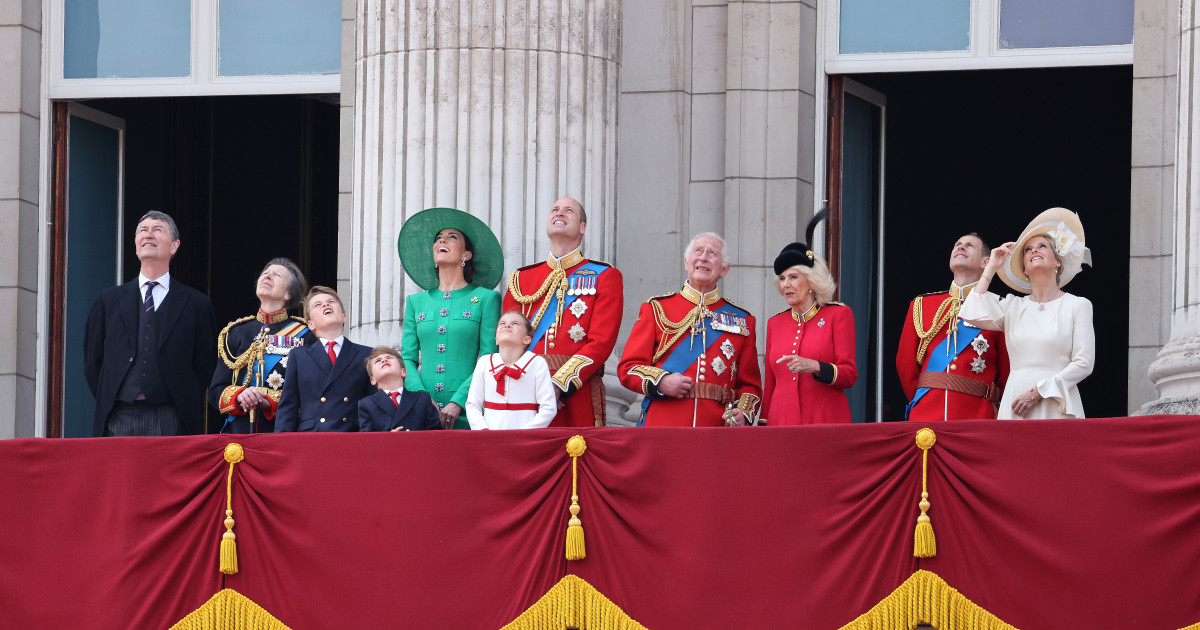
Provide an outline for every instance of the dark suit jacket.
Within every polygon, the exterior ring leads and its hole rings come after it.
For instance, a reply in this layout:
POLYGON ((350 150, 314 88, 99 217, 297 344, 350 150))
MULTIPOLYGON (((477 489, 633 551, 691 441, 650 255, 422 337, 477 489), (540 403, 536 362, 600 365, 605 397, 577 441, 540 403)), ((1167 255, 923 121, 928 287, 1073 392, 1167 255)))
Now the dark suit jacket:
POLYGON ((398 428, 407 431, 443 429, 439 419, 439 414, 428 393, 405 389, 398 400, 398 405, 394 405, 389 395, 382 390, 378 390, 370 396, 361 400, 358 406, 359 431, 390 431, 398 428))
MULTIPOLYGON (((181 419, 185 432, 195 434, 200 433, 204 407, 204 391, 214 367, 216 320, 212 304, 208 297, 172 278, 167 295, 153 315, 158 319, 158 360, 167 389, 181 419)), ((102 290, 90 311, 86 326, 84 345, 85 376, 96 401, 94 424, 96 436, 101 436, 123 379, 133 365, 139 313, 143 301, 136 278, 131 282, 102 290)))
POLYGON ((275 420, 275 432, 316 431, 322 432, 341 431, 358 431, 358 402, 375 390, 370 384, 364 362, 372 350, 368 347, 345 340, 335 364, 331 365, 326 348, 317 343, 298 347, 289 353, 286 378, 275 420))

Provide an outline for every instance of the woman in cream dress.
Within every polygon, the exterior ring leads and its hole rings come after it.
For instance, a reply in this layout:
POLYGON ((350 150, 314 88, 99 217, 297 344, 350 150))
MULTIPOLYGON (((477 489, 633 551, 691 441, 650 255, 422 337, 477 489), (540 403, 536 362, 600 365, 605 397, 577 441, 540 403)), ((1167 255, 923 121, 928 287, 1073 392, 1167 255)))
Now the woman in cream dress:
POLYGON ((1010 372, 997 415, 997 419, 1085 418, 1077 385, 1094 370, 1095 336, 1092 321, 1093 309, 1089 300, 1065 292, 1061 289, 1079 272, 1083 263, 1091 264, 1090 253, 1084 244, 1083 228, 1076 214, 1062 208, 1052 208, 1042 213, 1030 223, 1018 240, 993 249, 979 284, 964 303, 959 315, 970 324, 984 329, 1004 331, 1010 366, 1010 372), (997 272, 1007 285, 1026 295, 1001 298, 986 290, 997 272))

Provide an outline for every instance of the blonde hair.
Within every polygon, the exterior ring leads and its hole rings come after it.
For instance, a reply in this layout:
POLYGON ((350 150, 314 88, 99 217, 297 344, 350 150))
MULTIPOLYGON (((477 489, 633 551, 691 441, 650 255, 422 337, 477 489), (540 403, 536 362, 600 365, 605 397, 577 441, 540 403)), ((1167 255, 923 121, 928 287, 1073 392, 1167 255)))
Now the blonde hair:
MULTIPOLYGON (((836 288, 836 283, 832 278, 828 266, 822 257, 814 255, 813 265, 811 268, 805 265, 795 265, 784 271, 795 269, 805 276, 810 288, 813 292, 816 302, 819 306, 823 306, 831 302, 836 288)), ((779 281, 777 276, 776 287, 782 294, 779 281)))

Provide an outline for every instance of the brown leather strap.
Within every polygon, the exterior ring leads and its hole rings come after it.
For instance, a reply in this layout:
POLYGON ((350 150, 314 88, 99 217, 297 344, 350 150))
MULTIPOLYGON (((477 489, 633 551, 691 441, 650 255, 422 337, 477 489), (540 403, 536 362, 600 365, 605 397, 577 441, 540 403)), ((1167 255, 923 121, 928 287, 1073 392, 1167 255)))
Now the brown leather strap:
POLYGON ((992 385, 971 378, 953 374, 934 372, 923 372, 919 375, 917 384, 918 388, 931 388, 957 392, 995 402, 999 399, 999 390, 992 385))
MULTIPOLYGON (((606 390, 603 383, 603 378, 605 370, 604 364, 600 364, 597 369, 589 379, 591 400, 595 426, 599 427, 606 426, 606 390)), ((546 361, 552 375, 574 355, 554 354, 544 354, 543 357, 546 361)))
POLYGON ((726 387, 708 383, 700 382, 695 382, 684 398, 698 398, 718 401, 723 405, 727 405, 734 401, 734 394, 733 390, 726 387))

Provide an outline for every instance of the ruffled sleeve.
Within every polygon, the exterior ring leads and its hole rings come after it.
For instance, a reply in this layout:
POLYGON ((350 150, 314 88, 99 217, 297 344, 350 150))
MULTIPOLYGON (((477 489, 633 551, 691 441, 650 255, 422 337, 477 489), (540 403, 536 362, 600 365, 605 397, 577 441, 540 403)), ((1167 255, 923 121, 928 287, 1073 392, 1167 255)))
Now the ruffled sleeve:
POLYGON ((996 295, 990 292, 979 293, 973 291, 963 303, 959 313, 960 317, 970 325, 986 330, 1003 331, 1005 324, 1005 310, 1001 301, 996 295))
POLYGON ((1037 383, 1036 387, 1040 395, 1046 399, 1056 399, 1061 405, 1065 416, 1079 418, 1085 417, 1081 400, 1078 394, 1077 385, 1093 372, 1095 357, 1095 337, 1093 325, 1093 307, 1087 298, 1076 298, 1072 306, 1071 351, 1071 360, 1060 372, 1037 383))

